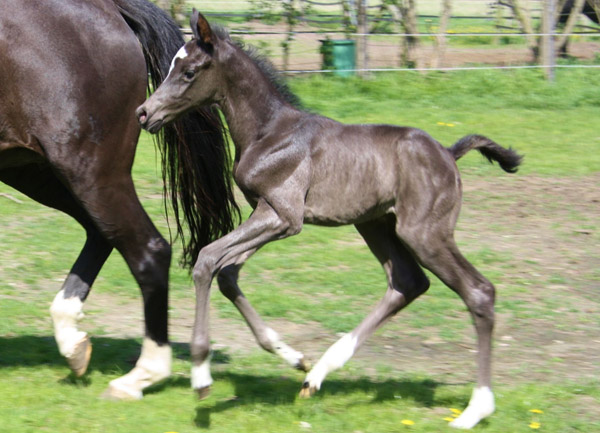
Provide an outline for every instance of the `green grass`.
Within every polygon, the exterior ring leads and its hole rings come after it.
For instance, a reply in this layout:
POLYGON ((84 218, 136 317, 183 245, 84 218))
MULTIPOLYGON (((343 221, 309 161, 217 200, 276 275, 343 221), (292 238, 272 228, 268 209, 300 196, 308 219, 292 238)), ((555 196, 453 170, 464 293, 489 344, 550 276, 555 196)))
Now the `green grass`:
MULTIPOLYGON (((430 74, 410 73, 395 74, 381 73, 366 81, 356 78, 333 80, 323 76, 313 76, 294 80, 292 88, 300 95, 307 106, 324 115, 350 123, 386 123, 417 127, 425 130, 442 143, 449 146, 463 136, 472 133, 483 133, 504 146, 510 146, 527 156, 521 173, 529 174, 533 173, 550 176, 563 175, 583 175, 596 172, 600 166, 600 140, 592 125, 597 121, 600 108, 600 74, 594 70, 558 70, 555 83, 550 83, 542 79, 542 73, 538 71, 521 70, 517 71, 472 71, 430 74)), ((473 152, 460 162, 461 170, 491 174, 498 169, 481 163, 480 156, 473 152)))
MULTIPOLYGON (((328 378, 315 398, 306 401, 296 398, 304 374, 292 371, 275 358, 258 350, 243 356, 229 349, 217 350, 214 361, 215 386, 211 397, 198 403, 189 388, 189 351, 185 345, 175 345, 174 375, 165 384, 155 387, 139 402, 110 402, 98 398, 111 380, 130 370, 139 350, 140 340, 93 334, 94 352, 88 376, 74 380, 56 349, 47 308, 83 243, 83 231, 65 216, 42 207, 2 184, 0 200, 0 359, 0 433, 9 432, 253 432, 446 432, 450 408, 465 408, 472 390, 471 363, 462 361, 457 371, 431 371, 417 362, 376 360, 365 368, 365 361, 354 360, 328 378), (401 424, 402 419, 415 422, 411 427, 401 424)), ((381 122, 422 127, 447 146, 468 133, 482 133, 527 155, 519 178, 568 179, 594 176, 600 169, 600 137, 597 126, 600 109, 600 78, 596 72, 579 70, 558 71, 556 84, 546 83, 537 72, 526 71, 437 74, 379 74, 368 80, 315 77, 293 79, 290 84, 308 108, 345 122, 381 122)), ((307 226, 299 236, 270 244, 256 254, 242 270, 241 287, 268 322, 280 318, 298 324, 313 322, 331 338, 352 328, 385 291, 383 271, 351 227, 333 229, 307 226)), ((477 237, 460 242, 468 258, 499 286, 497 309, 507 331, 518 340, 525 359, 535 356, 539 338, 561 329, 574 335, 590 333, 599 326, 597 291, 600 275, 595 267, 575 276, 564 271, 568 268, 545 269, 542 261, 534 256, 521 263, 517 255, 477 237)), ((531 432, 530 422, 540 422, 542 432, 590 432, 600 430, 598 406, 600 381, 575 376, 565 379, 556 371, 564 371, 565 358, 558 353, 542 365, 514 364, 515 379, 496 380, 497 413, 477 427, 480 432, 531 432), (531 408, 544 410, 542 414, 530 413, 531 408)), ((380 336, 418 353, 421 341, 432 337, 456 345, 472 339, 472 326, 460 300, 434 278, 430 290, 381 331, 380 336)), ((155 149, 147 134, 142 136, 133 173, 141 200, 163 234, 168 237, 160 195, 161 185, 155 149)), ((487 190, 469 192, 459 227, 481 217, 500 233, 512 233, 501 218, 492 220, 493 205, 528 199, 487 190)), ((121 257, 113 254, 98 278, 93 291, 124 300, 139 300, 139 291, 121 257)), ((459 162, 465 185, 477 180, 510 181, 500 170, 473 153, 459 162)), ((591 231, 589 244, 582 246, 591 259, 597 258, 598 224, 575 208, 567 215, 568 221, 556 220, 552 228, 566 241, 574 235, 563 226, 580 220, 591 231)), ((171 275, 173 301, 194 302, 188 272, 174 266, 171 275)), ((220 319, 239 317, 234 308, 217 293, 212 300, 220 319)), ((546 202, 547 213, 561 212, 560 202, 546 202)), ((91 302, 86 308, 90 315, 103 313, 91 302)), ((499 367, 512 360, 497 356, 496 363, 499 367)), ((460 359, 471 359, 460 351, 460 359)))

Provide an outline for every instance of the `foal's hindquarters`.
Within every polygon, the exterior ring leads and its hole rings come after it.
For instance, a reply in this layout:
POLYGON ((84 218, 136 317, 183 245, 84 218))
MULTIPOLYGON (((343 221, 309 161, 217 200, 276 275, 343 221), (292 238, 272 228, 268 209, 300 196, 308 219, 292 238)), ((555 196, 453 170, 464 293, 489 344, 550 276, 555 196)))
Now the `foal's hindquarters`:
MULTIPOLYGON (((385 126, 343 126, 336 137, 355 136, 361 132, 377 140, 358 140, 359 145, 349 146, 355 158, 364 162, 351 172, 358 183, 347 190, 352 193, 344 198, 330 190, 330 204, 321 217, 333 217, 339 208, 351 209, 357 206, 349 202, 364 201, 366 196, 371 199, 370 205, 355 226, 385 270, 388 286, 384 297, 370 314, 352 331, 329 348, 306 377, 301 394, 306 397, 315 393, 328 373, 342 366, 377 328, 428 289, 429 282, 420 266, 427 268, 463 299, 473 317, 477 333, 479 374, 472 400, 462 415, 451 424, 456 427, 470 428, 494 411, 494 399, 491 390, 491 337, 494 320, 494 287, 460 253, 452 236, 460 208, 462 190, 458 171, 453 155, 424 132, 416 129, 385 126), (386 214, 379 214, 383 208, 386 214), (360 167, 368 171, 361 172, 360 167)), ((307 199, 307 208, 311 207, 311 195, 321 197, 320 191, 311 191, 307 199)))

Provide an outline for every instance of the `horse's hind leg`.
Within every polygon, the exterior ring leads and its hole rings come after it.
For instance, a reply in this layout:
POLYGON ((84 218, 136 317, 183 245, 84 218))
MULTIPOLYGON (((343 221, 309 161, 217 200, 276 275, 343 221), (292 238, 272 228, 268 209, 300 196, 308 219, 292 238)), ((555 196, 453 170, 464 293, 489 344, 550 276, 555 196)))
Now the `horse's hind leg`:
MULTIPOLYGON (((467 306, 473 318, 478 340, 478 373, 477 386, 467 407, 460 417, 451 423, 452 427, 465 428, 471 428, 484 418, 492 414, 495 409, 494 397, 491 388, 491 343, 494 324, 494 312, 495 290, 493 285, 475 269, 473 265, 464 258, 458 249, 452 236, 436 236, 430 232, 429 245, 419 242, 409 242, 422 264, 430 270, 459 295, 467 306)), ((421 228, 420 234, 428 230, 421 228)))
POLYGON ((66 359, 71 369, 77 376, 81 376, 86 372, 91 356, 91 344, 87 333, 78 330, 77 322, 83 316, 82 307, 94 281, 112 249, 112 248, 93 225, 89 217, 48 167, 40 164, 33 164, 17 168, 7 169, 0 173, 0 179, 38 202, 61 211, 75 218, 86 229, 87 240, 77 260, 73 266, 60 291, 56 296, 50 310, 55 330, 55 336, 60 352, 66 359))
POLYGON ((387 275, 388 288, 383 298, 371 313, 351 332, 345 335, 328 349, 315 366, 307 375, 300 396, 309 397, 319 390, 323 380, 330 372, 343 366, 353 355, 362 343, 390 318, 428 289, 429 281, 412 255, 396 237, 394 228, 395 218, 391 214, 378 220, 362 224, 356 226, 371 250, 381 263, 387 275))
POLYGON ((304 358, 303 354, 290 347, 281 340, 277 332, 265 324, 259 315, 241 291, 237 283, 239 272, 241 265, 231 265, 222 269, 218 274, 217 279, 220 291, 234 304, 246 321, 260 346, 267 351, 278 355, 295 368, 304 371, 308 371, 308 366, 304 358))
POLYGON ((58 294, 55 298, 50 309, 55 331, 55 336, 60 352, 66 359, 71 369, 76 376, 81 376, 86 372, 91 356, 91 342, 86 332, 78 330, 77 323, 83 316, 83 303, 90 291, 94 280, 111 252, 112 248, 94 227, 88 227, 87 232, 87 238, 84 246, 58 294))
POLYGON ((171 248, 154 226, 138 200, 130 173, 130 168, 138 132, 137 127, 132 121, 129 129, 116 128, 116 137, 106 138, 103 145, 107 150, 103 159, 95 159, 93 164, 80 166, 67 159, 54 158, 53 163, 63 176, 65 184, 80 204, 100 234, 109 244, 120 252, 142 291, 145 323, 145 336, 140 356, 133 370, 124 376, 111 381, 106 397, 118 399, 139 399, 143 397, 142 390, 168 377, 171 372, 171 349, 168 339, 168 274, 171 256, 171 248))

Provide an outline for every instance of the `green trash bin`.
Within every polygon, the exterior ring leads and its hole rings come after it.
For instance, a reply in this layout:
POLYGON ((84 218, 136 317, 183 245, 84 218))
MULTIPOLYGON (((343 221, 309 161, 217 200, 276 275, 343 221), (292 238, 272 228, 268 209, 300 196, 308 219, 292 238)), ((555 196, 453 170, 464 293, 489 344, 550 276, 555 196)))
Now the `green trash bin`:
POLYGON ((327 70, 335 70, 334 74, 340 76, 350 76, 355 74, 354 69, 356 69, 356 45, 354 40, 336 40, 326 39, 320 41, 322 45, 320 50, 322 55, 322 69, 327 70))

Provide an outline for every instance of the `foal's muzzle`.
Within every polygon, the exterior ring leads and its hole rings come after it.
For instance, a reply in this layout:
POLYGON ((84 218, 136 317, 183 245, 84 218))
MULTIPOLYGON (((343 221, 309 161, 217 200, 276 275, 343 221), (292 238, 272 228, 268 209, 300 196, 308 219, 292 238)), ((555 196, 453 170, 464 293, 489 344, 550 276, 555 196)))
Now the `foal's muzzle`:
POLYGON ((138 107, 136 111, 136 115, 139 123, 140 123, 141 127, 145 129, 149 132, 153 134, 157 133, 162 127, 164 123, 163 119, 152 120, 150 114, 149 116, 147 112, 143 104, 142 106, 138 107))

